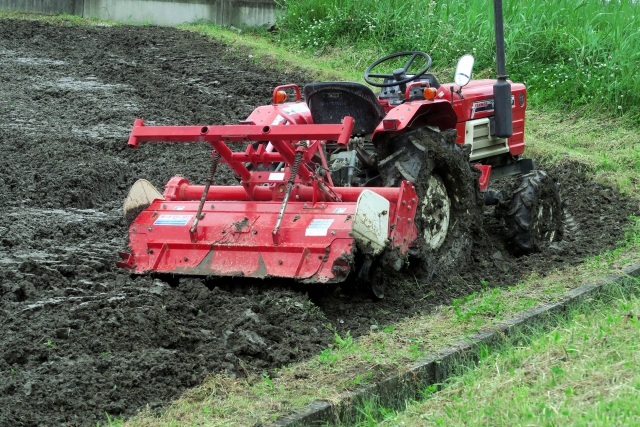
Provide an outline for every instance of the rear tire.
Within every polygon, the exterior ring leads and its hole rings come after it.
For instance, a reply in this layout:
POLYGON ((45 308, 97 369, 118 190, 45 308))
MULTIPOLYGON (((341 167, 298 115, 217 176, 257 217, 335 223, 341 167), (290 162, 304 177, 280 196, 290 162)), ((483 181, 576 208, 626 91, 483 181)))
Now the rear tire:
POLYGON ((544 250, 553 242, 562 239, 563 206, 556 181, 544 171, 534 170, 522 176, 522 180, 519 187, 513 192, 513 196, 509 210, 504 215, 508 233, 508 242, 514 255, 526 255, 544 250))
POLYGON ((380 175, 385 186, 399 186, 402 180, 408 180, 415 184, 421 206, 416 215, 416 224, 419 236, 416 247, 412 252, 420 260, 418 270, 411 264, 414 274, 419 274, 426 280, 435 275, 442 277, 455 274, 455 270, 469 261, 474 236, 481 225, 483 200, 479 192, 478 183, 479 171, 469 164, 469 149, 455 142, 457 133, 454 129, 441 132, 437 129, 428 127, 414 130, 387 140, 378 141, 379 165, 380 175))

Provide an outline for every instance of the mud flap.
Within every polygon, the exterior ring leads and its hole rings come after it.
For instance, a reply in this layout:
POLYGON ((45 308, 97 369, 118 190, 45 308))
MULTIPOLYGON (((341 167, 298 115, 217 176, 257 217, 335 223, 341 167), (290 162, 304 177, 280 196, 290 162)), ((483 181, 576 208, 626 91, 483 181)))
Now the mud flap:
POLYGON ((160 192, 148 181, 144 179, 140 179, 134 183, 130 190, 124 203, 124 218, 130 223, 146 208, 156 199, 164 200, 164 198, 160 192))
POLYGON ((380 254, 387 244, 387 240, 389 233, 389 216, 390 202, 385 198, 370 190, 364 190, 357 200, 355 215, 352 226, 352 233, 358 248, 367 254, 375 257, 380 254))

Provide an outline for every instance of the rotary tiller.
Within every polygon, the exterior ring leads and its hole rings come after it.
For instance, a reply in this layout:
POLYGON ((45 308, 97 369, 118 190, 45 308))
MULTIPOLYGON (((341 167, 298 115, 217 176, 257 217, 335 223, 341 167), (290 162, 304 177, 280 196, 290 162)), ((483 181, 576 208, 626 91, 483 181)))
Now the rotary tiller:
POLYGON ((338 147, 348 147, 353 128, 353 119, 347 116, 342 124, 317 124, 294 125, 276 124, 283 117, 296 124, 291 108, 297 109, 300 118, 310 111, 299 100, 295 103, 259 107, 243 124, 227 126, 183 127, 146 127, 140 119, 136 122, 128 144, 133 147, 144 141, 208 141, 214 150, 210 181, 204 186, 191 185, 185 178, 175 177, 169 181, 162 196, 145 181, 138 182, 130 193, 125 210, 134 211, 141 205, 149 205, 133 221, 130 228, 131 254, 121 254, 123 261, 117 264, 138 273, 151 271, 203 275, 263 277, 289 277, 311 282, 343 281, 353 267, 353 254, 357 245, 372 258, 378 256, 387 245, 406 255, 410 243, 416 240, 415 213, 419 202, 414 185, 407 181, 395 188, 337 187, 333 184, 324 151, 326 141, 334 141, 338 147), (212 186, 215 170, 219 161, 226 162, 241 179, 241 186, 212 186), (226 142, 261 141, 256 150, 251 143, 244 152, 232 152, 226 142), (278 169, 269 166, 282 164, 286 165, 278 169))

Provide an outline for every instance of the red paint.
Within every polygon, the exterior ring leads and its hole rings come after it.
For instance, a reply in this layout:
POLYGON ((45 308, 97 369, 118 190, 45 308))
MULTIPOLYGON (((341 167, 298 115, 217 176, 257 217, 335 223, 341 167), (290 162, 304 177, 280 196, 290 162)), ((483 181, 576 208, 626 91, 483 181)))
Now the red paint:
POLYGON ((479 187, 480 191, 485 191, 487 190, 490 178, 492 166, 488 165, 475 164, 474 167, 481 171, 481 175, 479 178, 479 187))

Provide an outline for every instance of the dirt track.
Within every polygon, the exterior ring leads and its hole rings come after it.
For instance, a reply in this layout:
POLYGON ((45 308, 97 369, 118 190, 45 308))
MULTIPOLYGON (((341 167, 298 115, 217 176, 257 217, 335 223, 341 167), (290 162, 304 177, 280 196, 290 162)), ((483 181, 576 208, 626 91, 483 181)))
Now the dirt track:
MULTIPOLYGON (((160 189, 172 175, 181 174, 194 182, 202 182, 208 170, 208 146, 177 144, 147 144, 134 152, 125 143, 135 117, 157 124, 222 124, 245 118, 258 105, 268 103, 273 86, 284 83, 305 83, 304 75, 285 75, 255 66, 250 60, 200 36, 171 29, 148 27, 61 28, 36 22, 0 21, 0 235, 0 426, 61 425, 93 425, 106 420, 104 414, 131 416, 142 406, 159 407, 214 371, 243 376, 316 355, 333 339, 326 323, 355 336, 367 332, 372 323, 384 325, 479 289, 481 279, 493 285, 512 285, 534 269, 539 273, 577 262, 620 241, 627 216, 637 212, 637 202, 628 201, 606 188, 585 180, 576 164, 553 172, 565 189, 563 196, 580 229, 547 253, 515 260, 502 251, 501 224, 489 221, 473 255, 475 262, 446 284, 408 285, 388 290, 384 301, 372 301, 369 294, 348 283, 330 292, 298 286, 286 281, 167 279, 128 276, 114 266, 118 251, 126 247, 127 226, 122 218, 121 204, 131 183, 144 176, 160 189), (311 301, 322 310, 311 310, 311 301)), ((235 181, 226 167, 219 175, 221 183, 235 181)))

